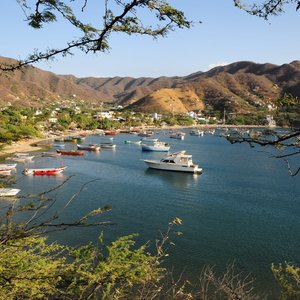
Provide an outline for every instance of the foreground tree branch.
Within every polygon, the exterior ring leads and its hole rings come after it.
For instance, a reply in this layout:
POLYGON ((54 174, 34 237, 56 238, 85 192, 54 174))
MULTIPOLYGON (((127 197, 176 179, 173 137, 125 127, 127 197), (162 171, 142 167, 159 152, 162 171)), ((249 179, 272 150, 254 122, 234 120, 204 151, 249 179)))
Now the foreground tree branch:
MULTIPOLYGON (((263 147, 271 147, 277 150, 279 154, 270 153, 272 158, 282 159, 286 164, 289 172, 291 176, 295 176, 299 174, 300 170, 300 166, 292 167, 291 158, 295 159, 299 156, 300 152, 298 149, 299 148, 300 130, 295 129, 283 134, 274 130, 267 130, 259 134, 255 131, 248 134, 241 134, 237 132, 232 133, 226 136, 227 140, 232 144, 239 143, 248 143, 251 147, 255 147, 255 145, 259 145, 263 147)), ((293 163, 299 164, 298 160, 293 162, 293 163)))
POLYGON ((300 1, 296 0, 275 0, 259 1, 261 3, 258 4, 255 2, 259 2, 254 0, 252 4, 245 4, 245 2, 240 0, 234 0, 234 4, 241 9, 252 15, 260 17, 266 19, 264 20, 268 20, 270 16, 276 16, 284 12, 284 7, 289 4, 294 4, 296 7, 297 11, 300 7, 300 1))
POLYGON ((91 219, 111 210, 111 206, 107 205, 93 210, 87 214, 82 216, 80 219, 68 222, 62 221, 60 219, 63 213, 70 205, 84 190, 88 185, 101 179, 95 179, 85 183, 80 188, 75 194, 71 196, 64 206, 59 210, 51 212, 57 199, 50 194, 60 189, 73 177, 69 177, 60 184, 44 192, 34 195, 32 194, 25 196, 16 197, 16 200, 22 200, 25 203, 17 204, 15 201, 6 208, 6 213, 0 220, 0 245, 5 245, 12 239, 21 239, 26 237, 35 236, 35 237, 47 234, 54 231, 66 230, 71 227, 91 227, 107 225, 112 225, 111 222, 96 221, 90 222, 91 219), (13 218, 18 214, 30 213, 28 212, 32 212, 32 216, 28 218, 25 222, 15 223, 13 218), (48 213, 50 216, 46 217, 48 213))
MULTIPOLYGON (((40 0, 36 1, 22 0, 17 0, 25 14, 28 25, 34 28, 39 29, 45 25, 52 22, 57 22, 59 17, 68 22, 73 28, 78 29, 82 36, 77 39, 66 42, 66 46, 59 48, 50 48, 45 51, 36 51, 16 64, 4 64, 0 65, 0 70, 4 72, 12 71, 20 69, 25 66, 36 63, 40 61, 53 59, 59 55, 65 56, 73 54, 73 50, 77 49, 87 53, 104 52, 109 50, 109 45, 108 40, 111 35, 116 32, 128 34, 146 35, 155 38, 166 35, 176 28, 189 28, 193 23, 185 18, 184 13, 170 5, 167 0, 114 0, 109 2, 108 0, 97 0, 104 5, 104 15, 98 17, 103 19, 102 27, 97 27, 81 22, 78 15, 75 14, 71 5, 75 8, 76 4, 73 3, 65 4, 69 1, 49 0, 40 0), (151 15, 153 24, 158 23, 155 27, 152 24, 148 25, 144 25, 142 14, 146 11, 151 15), (33 5, 33 9, 30 5, 31 1, 33 5)), ((84 13, 89 3, 85 0, 81 10, 84 13)))

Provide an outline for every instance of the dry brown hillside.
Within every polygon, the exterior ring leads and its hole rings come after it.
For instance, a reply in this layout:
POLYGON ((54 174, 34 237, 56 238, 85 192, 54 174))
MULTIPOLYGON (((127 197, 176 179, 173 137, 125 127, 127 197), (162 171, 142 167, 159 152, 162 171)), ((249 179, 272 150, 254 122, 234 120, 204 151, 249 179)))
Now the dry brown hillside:
POLYGON ((161 89, 154 92, 136 102, 128 107, 129 108, 134 110, 152 112, 168 112, 185 113, 192 110, 204 110, 204 104, 202 100, 198 96, 193 89, 186 87, 181 88, 167 89, 161 89))
MULTIPOLYGON (((23 105, 38 105, 37 99, 43 99, 47 102, 51 102, 62 99, 83 99, 86 101, 98 101, 99 97, 98 93, 90 87, 86 85, 78 85, 66 78, 58 76, 53 73, 45 71, 29 66, 27 66, 18 71, 5 73, 6 74, 0 73, 0 104, 4 104, 10 101, 13 103, 19 103, 23 105)), ((14 60, 9 60, 0 57, 0 62, 9 62, 14 60)))

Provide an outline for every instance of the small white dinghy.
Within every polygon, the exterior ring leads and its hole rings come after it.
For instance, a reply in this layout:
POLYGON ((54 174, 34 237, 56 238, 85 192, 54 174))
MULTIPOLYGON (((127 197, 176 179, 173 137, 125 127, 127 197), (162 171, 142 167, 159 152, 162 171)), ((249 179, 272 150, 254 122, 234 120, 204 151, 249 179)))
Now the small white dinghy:
POLYGON ((20 189, 10 188, 0 188, 0 197, 9 196, 14 196, 20 192, 20 189))

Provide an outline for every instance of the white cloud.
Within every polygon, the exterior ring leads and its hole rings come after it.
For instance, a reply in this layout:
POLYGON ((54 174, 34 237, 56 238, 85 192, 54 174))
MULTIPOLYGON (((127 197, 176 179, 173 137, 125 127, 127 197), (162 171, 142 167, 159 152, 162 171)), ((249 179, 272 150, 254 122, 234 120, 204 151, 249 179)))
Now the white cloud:
POLYGON ((229 62, 219 62, 217 63, 209 64, 207 68, 207 71, 213 68, 220 66, 224 66, 230 64, 229 62))

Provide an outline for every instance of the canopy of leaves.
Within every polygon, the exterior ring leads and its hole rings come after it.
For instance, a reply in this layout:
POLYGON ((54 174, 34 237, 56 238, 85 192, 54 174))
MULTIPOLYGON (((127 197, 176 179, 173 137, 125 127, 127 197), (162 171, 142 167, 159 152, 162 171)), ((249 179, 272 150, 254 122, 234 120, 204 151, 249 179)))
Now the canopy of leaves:
POLYGON ((250 1, 251 4, 245 3, 245 1, 241 0, 234 0, 235 5, 249 13, 249 14, 261 17, 267 20, 270 16, 275 16, 280 14, 284 12, 284 7, 289 4, 294 4, 297 11, 300 7, 300 1, 298 0, 276 0, 254 1, 250 1))

